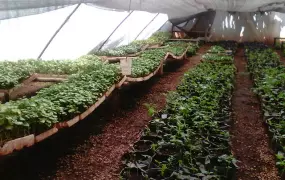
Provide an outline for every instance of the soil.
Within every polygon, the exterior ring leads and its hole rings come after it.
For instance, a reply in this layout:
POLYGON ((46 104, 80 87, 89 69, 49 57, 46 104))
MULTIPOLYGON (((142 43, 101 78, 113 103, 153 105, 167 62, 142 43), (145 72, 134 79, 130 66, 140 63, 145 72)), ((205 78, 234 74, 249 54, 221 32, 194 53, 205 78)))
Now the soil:
POLYGON ((175 89, 184 73, 195 66, 200 63, 201 55, 209 49, 209 46, 202 46, 196 55, 183 63, 173 62, 169 62, 164 69, 165 72, 163 76, 156 76, 148 81, 127 86, 113 93, 103 104, 83 121, 80 121, 77 125, 62 131, 33 147, 25 149, 1 160, 0 163, 0 177, 8 180, 19 179, 66 179, 71 180, 75 179, 86 180, 94 179, 99 180, 110 180, 117 179, 122 168, 121 157, 130 150, 132 146, 139 138, 142 131, 151 119, 147 114, 147 110, 144 104, 147 103, 155 105, 157 110, 161 110, 165 105, 165 93, 175 89))
POLYGON ((180 151, 176 148, 177 149, 169 147, 164 147, 166 148, 162 148, 159 150, 159 154, 164 155, 168 155, 166 156, 170 155, 173 155, 179 152, 180 151))
POLYGON ((137 151, 141 151, 141 152, 149 150, 151 148, 152 142, 144 141, 138 141, 134 146, 134 147, 137 151))
POLYGON ((235 57, 235 64, 237 68, 237 73, 235 81, 235 88, 233 94, 232 104, 233 110, 233 125, 231 131, 232 150, 238 161, 237 179, 242 180, 276 180, 281 178, 278 175, 278 171, 275 165, 275 161, 274 154, 271 149, 269 143, 269 139, 266 127, 262 120, 262 113, 258 99, 251 90, 253 87, 253 83, 249 74, 246 69, 246 60, 242 57, 243 53, 243 49, 239 48, 235 57))

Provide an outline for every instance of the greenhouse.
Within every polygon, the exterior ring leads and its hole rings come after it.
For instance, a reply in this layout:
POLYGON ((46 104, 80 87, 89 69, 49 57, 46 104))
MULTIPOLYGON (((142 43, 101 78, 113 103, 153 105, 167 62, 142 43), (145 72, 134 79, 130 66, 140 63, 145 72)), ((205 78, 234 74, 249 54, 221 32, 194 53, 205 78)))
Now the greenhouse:
POLYGON ((285 179, 285 10, 285 2, 280 0, 100 0, 7 0, 0 3, 0 180, 44 180, 48 179, 89 180, 279 180, 285 179))

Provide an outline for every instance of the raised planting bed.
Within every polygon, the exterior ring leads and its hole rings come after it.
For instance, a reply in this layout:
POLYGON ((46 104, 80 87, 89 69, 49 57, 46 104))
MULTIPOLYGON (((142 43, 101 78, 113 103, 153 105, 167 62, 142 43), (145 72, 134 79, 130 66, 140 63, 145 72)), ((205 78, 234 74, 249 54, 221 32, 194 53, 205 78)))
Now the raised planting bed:
POLYGON ((256 47, 255 44, 248 44, 247 47, 249 47, 246 52, 247 59, 248 63, 248 68, 252 75, 255 85, 254 92, 258 95, 262 105, 263 115, 264 121, 268 126, 269 131, 272 139, 272 146, 274 149, 276 156, 277 163, 276 164, 279 169, 282 179, 285 179, 285 137, 285 124, 284 126, 285 113, 284 108, 285 110, 285 66, 281 64, 280 59, 277 53, 268 48, 258 48, 259 46, 256 47))
POLYGON ((169 54, 171 58, 171 56, 176 59, 181 59, 182 56, 185 55, 185 57, 194 55, 198 49, 199 47, 198 45, 191 43, 189 43, 181 41, 176 41, 174 42, 167 42, 163 45, 166 45, 164 46, 166 50, 169 54))
POLYGON ((38 74, 36 73, 34 74, 15 87, 8 90, 4 90, 0 91, 5 93, 5 99, 1 102, 3 103, 7 102, 10 100, 15 100, 24 97, 30 97, 36 94, 36 92, 40 90, 41 89, 48 87, 56 83, 58 83, 66 81, 68 76, 66 75, 60 75, 42 74, 38 74))
POLYGON ((232 64, 234 59, 233 56, 224 55, 214 54, 210 54, 208 53, 202 56, 202 60, 200 61, 204 62, 217 63, 232 64))
POLYGON ((112 49, 109 50, 99 51, 92 53, 93 54, 99 56, 103 59, 111 60, 114 59, 124 57, 134 57, 140 55, 143 51, 147 49, 149 45, 137 45, 129 44, 131 45, 127 45, 112 49))
POLYGON ((29 143, 24 143, 25 141, 21 141, 21 136, 25 139, 34 137, 34 142, 39 142, 56 133, 59 129, 72 126, 78 121, 83 119, 104 101, 116 87, 120 87, 127 78, 121 76, 120 71, 117 66, 113 65, 104 64, 94 56, 87 56, 93 63, 93 65, 81 72, 69 77, 67 81, 57 84, 45 89, 40 90, 37 95, 27 99, 23 99, 9 102, 4 104, 0 104, 0 120, 1 126, 0 130, 1 140, 1 147, 0 154, 5 155, 10 153, 16 149, 20 149, 26 146, 31 146, 30 141, 27 141, 29 143))
POLYGON ((205 178, 226 179, 234 178, 235 166, 236 161, 230 150, 230 138, 229 133, 231 93, 233 88, 234 75, 236 70, 234 66, 220 63, 205 63, 200 64, 194 69, 186 73, 176 91, 169 93, 167 97, 167 104, 165 109, 153 116, 153 119, 148 126, 143 132, 139 141, 135 143, 133 149, 124 156, 122 160, 124 166, 120 174, 120 179, 129 179, 133 178, 138 179, 201 179, 205 178))
MULTIPOLYGON (((29 60, 9 61, 0 61, 0 68, 1 69, 0 76, 0 85, 1 97, 4 96, 8 98, 0 98, 5 100, 5 101, 9 100, 9 96, 9 94, 20 86, 28 84, 33 81, 38 79, 38 81, 59 81, 64 80, 59 78, 65 78, 69 75, 78 73, 78 72, 90 67, 92 65, 92 61, 86 57, 88 56, 83 56, 75 60, 51 60, 47 61, 28 59, 29 60)), ((99 60, 99 57, 95 58, 99 60)))
MULTIPOLYGON (((232 54, 235 54, 238 46, 238 43, 235 41, 214 41, 216 42, 211 42, 213 45, 221 47, 226 50, 228 50, 232 51, 232 54)), ((213 51, 215 51, 214 49, 213 51)))
POLYGON ((155 33, 149 38, 145 40, 136 40, 131 43, 131 44, 148 45, 150 46, 148 47, 153 47, 162 45, 162 44, 170 39, 171 35, 171 33, 167 32, 157 32, 155 33))
POLYGON ((227 50, 220 46, 214 45, 216 46, 212 46, 208 51, 208 53, 216 54, 220 55, 224 55, 222 56, 227 55, 233 55, 233 54, 232 50, 227 50))
POLYGON ((127 81, 132 82, 136 82, 145 81, 149 79, 160 71, 161 75, 163 72, 163 65, 165 61, 169 58, 172 58, 177 60, 181 60, 185 59, 186 56, 195 54, 198 47, 196 46, 191 47, 188 43, 184 43, 174 42, 176 43, 171 43, 167 44, 162 48, 156 48, 149 50, 147 50, 140 55, 139 57, 135 58, 133 58, 132 63, 131 71, 131 75, 128 76, 127 81))
POLYGON ((13 88, 13 92, 12 90, 9 94, 9 96, 7 101, 12 100, 16 100, 20 98, 26 97, 30 97, 34 95, 40 90, 44 88, 50 87, 52 85, 56 83, 54 82, 30 82, 32 83, 24 84, 23 84, 16 88, 13 88))
POLYGON ((90 53, 99 56, 100 56, 104 59, 109 59, 121 57, 134 57, 139 56, 142 52, 148 48, 157 47, 161 46, 162 44, 170 38, 171 34, 166 32, 155 32, 151 37, 146 40, 138 40, 134 41, 128 45, 125 45, 111 49, 95 51, 90 53))

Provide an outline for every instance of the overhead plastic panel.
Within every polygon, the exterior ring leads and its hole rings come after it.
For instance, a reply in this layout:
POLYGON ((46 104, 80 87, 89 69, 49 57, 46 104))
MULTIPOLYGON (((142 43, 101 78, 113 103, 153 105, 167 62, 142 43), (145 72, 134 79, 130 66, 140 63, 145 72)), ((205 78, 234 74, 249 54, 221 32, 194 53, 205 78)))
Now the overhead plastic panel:
POLYGON ((138 37, 137 40, 147 39, 149 37, 155 32, 161 28, 166 23, 168 19, 168 16, 165 14, 159 14, 145 29, 138 37))
POLYGON ((110 38, 107 42, 103 47, 102 49, 106 49, 113 48, 119 46, 128 44, 134 40, 141 31, 156 15, 157 14, 139 11, 136 11, 131 14, 131 15, 116 31, 110 38))
MULTIPOLYGON (((47 12, 56 10, 57 9, 63 8, 68 6, 68 5, 66 6, 56 6, 42 7, 38 8, 24 9, 15 9, 7 11, 1 11, 0 9, 0 20, 14 18, 26 16, 39 14, 47 12)), ((19 4, 19 1, 16 3, 19 4)), ((3 1, 0 2, 3 3, 3 1)), ((6 2, 8 2, 7 0, 6 2)))
POLYGON ((65 19, 72 11, 76 6, 70 6, 65 8, 41 14, 11 19, 3 20, 0 21, 0 60, 14 60, 26 58, 37 58, 37 57, 51 37, 57 29, 62 23, 65 19))
POLYGON ((172 26, 172 23, 169 21, 167 21, 160 29, 160 31, 169 32, 171 32, 173 24, 172 26))
MULTIPOLYGON (((168 14, 170 19, 184 17, 206 11, 210 9, 215 10, 238 12, 270 11, 285 12, 285 5, 284 0, 130 0, 74 0, 58 0, 54 1, 48 0, 40 0, 34 1, 29 0, 24 1, 14 0, 9 0, 3 1, 0 7, 0 11, 8 11, 23 10, 27 9, 32 12, 34 9, 45 8, 51 7, 54 8, 62 6, 71 5, 79 3, 94 3, 95 5, 109 8, 113 9, 128 10, 133 10, 146 11, 156 13, 163 13, 168 14)), ((41 13, 44 9, 40 11, 41 13)))
POLYGON ((76 58, 85 54, 86 54, 99 44, 103 42, 116 27, 129 13, 125 11, 121 12, 106 10, 83 4, 81 5, 65 25, 57 35, 43 54, 42 59, 57 59, 76 58))

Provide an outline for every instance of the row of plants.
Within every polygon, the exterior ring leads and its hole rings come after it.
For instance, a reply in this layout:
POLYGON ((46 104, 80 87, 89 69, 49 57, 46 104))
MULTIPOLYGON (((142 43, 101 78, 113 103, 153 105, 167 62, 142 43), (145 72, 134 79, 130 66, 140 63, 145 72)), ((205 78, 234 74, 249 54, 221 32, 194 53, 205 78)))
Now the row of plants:
POLYGON ((141 40, 135 41, 131 43, 128 45, 124 45, 116 48, 104 50, 97 51, 92 53, 92 54, 100 56, 113 56, 117 57, 126 56, 132 54, 134 54, 140 52, 145 45, 157 44, 161 44, 168 40, 171 36, 171 34, 167 32, 155 32, 151 37, 146 40, 141 40))
POLYGON ((225 49, 226 50, 230 50, 234 53, 232 54, 235 54, 237 49, 238 43, 236 41, 232 41, 231 40, 227 41, 218 41, 214 42, 214 46, 215 45, 219 46, 225 49))
POLYGON ((190 56, 196 54, 197 49, 198 51, 199 46, 196 44, 190 43, 179 41, 173 41, 175 42, 170 41, 169 42, 165 42, 164 44, 165 48, 165 50, 171 53, 176 56, 178 56, 182 55, 185 51, 187 48, 187 52, 186 52, 188 56, 190 56))
POLYGON ((170 52, 177 56, 179 56, 183 54, 186 50, 187 48, 187 54, 188 56, 193 55, 195 54, 199 46, 188 43, 181 42, 177 42, 173 43, 174 42, 169 42, 164 44, 166 45, 162 48, 153 49, 147 50, 141 53, 139 57, 133 59, 132 62, 131 77, 142 77, 147 75, 151 73, 157 69, 161 62, 168 52, 170 52))
POLYGON ((285 169, 285 116, 285 66, 281 64, 279 55, 271 49, 258 46, 248 44, 246 48, 247 48, 246 55, 248 62, 248 68, 251 73, 253 77, 255 86, 254 91, 259 97, 261 101, 262 105, 263 115, 265 121, 268 125, 270 134, 272 135, 272 140, 274 149, 275 149, 277 161, 277 165, 282 175, 284 175, 285 169))
POLYGON ((0 89, 9 89, 14 87, 20 83, 23 80, 30 76, 31 74, 36 73, 46 74, 67 75, 74 74, 87 68, 93 65, 93 63, 88 60, 84 58, 79 58, 75 60, 52 60, 46 61, 31 59, 26 60, 10 61, 0 61, 0 89))
POLYGON ((167 41, 171 38, 172 34, 168 32, 155 32, 151 37, 145 40, 136 40, 131 43, 132 44, 145 45, 149 45, 162 44, 167 41))
POLYGON ((142 53, 139 57, 133 59, 132 62, 131 73, 131 77, 137 78, 138 77, 143 77, 153 72, 157 69, 164 57, 165 57, 166 53, 164 49, 154 49, 152 50, 147 50, 142 53))
POLYGON ((170 92, 167 96, 167 103, 166 107, 163 111, 155 113, 154 108, 148 105, 150 114, 153 118, 148 126, 143 132, 140 140, 135 143, 132 151, 124 155, 123 160, 124 168, 120 174, 120 179, 205 179, 230 179, 233 175, 236 161, 231 152, 229 143, 230 137, 229 133, 230 113, 230 106, 234 77, 236 69, 233 64, 213 63, 203 62, 193 69, 186 73, 176 91, 170 92))
POLYGON ((233 63, 233 58, 232 56, 224 55, 216 54, 208 53, 204 55, 203 54, 202 58, 204 61, 213 62, 218 62, 229 63, 233 63))
POLYGON ((141 51, 143 47, 143 44, 131 44, 127 45, 124 45, 116 48, 105 50, 97 51, 93 53, 94 55, 101 56, 112 56, 117 57, 126 56, 130 54, 134 54, 141 51))
POLYGON ((39 134, 53 126, 55 123, 68 120, 79 114, 85 110, 91 105, 95 103, 103 94, 105 92, 121 78, 120 70, 117 66, 110 64, 103 64, 99 57, 88 55, 80 58, 88 62, 89 66, 84 69, 84 70, 70 76, 67 81, 62 83, 53 85, 48 88, 40 90, 36 95, 28 99, 26 98, 15 101, 10 101, 4 104, 0 104, 0 137, 1 141, 0 144, 2 144, 8 140, 24 136, 30 134, 39 134))
POLYGON ((218 53, 223 53, 227 50, 226 49, 220 46, 216 45, 212 46, 211 47, 208 51, 210 53, 215 53, 220 54, 218 53))

